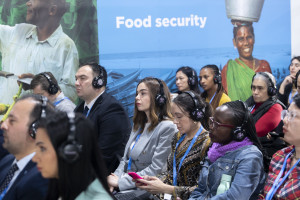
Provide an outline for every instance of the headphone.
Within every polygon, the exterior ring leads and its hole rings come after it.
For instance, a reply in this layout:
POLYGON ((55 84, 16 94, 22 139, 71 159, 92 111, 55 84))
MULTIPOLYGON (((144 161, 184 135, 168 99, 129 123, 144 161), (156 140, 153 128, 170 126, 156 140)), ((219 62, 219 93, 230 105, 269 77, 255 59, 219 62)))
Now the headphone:
POLYGON ((222 80, 220 73, 220 71, 218 70, 214 72, 216 73, 215 74, 213 80, 215 84, 221 84, 222 80))
MULTIPOLYGON (((254 75, 252 79, 252 83, 253 83, 254 77, 258 74, 259 74, 265 77, 271 85, 268 85, 268 87, 267 92, 269 96, 275 96, 277 93, 276 87, 270 77, 264 72, 258 72, 255 74, 254 75)), ((251 87, 252 89, 252 85, 251 83, 251 87)))
POLYGON ((191 110, 189 114, 190 114, 191 119, 195 121, 199 121, 202 120, 205 114, 205 107, 201 108, 200 107, 199 101, 198 100, 195 95, 192 91, 185 91, 184 93, 188 94, 192 99, 194 103, 194 107, 193 110, 191 110))
POLYGON ((156 106, 161 107, 162 107, 166 104, 167 100, 166 95, 165 97, 163 85, 161 80, 157 78, 155 78, 159 84, 160 85, 160 89, 155 98, 155 102, 156 106))
POLYGON ((195 72, 192 68, 192 76, 190 77, 188 77, 188 85, 191 86, 195 86, 197 83, 195 72))
POLYGON ((48 74, 44 72, 45 73, 41 73, 41 75, 45 77, 49 83, 48 92, 50 95, 53 95, 57 93, 59 89, 58 85, 53 82, 51 78, 48 74))
POLYGON ((243 121, 241 125, 234 128, 232 130, 233 139, 236 141, 240 141, 244 140, 245 136, 246 138, 246 133, 245 126, 248 121, 250 113, 250 112, 247 107, 247 106, 243 101, 239 100, 238 101, 242 103, 244 108, 245 113, 243 121))
POLYGON ((97 63, 97 65, 99 68, 99 75, 94 78, 92 82, 92 84, 94 88, 98 89, 104 86, 105 81, 104 79, 104 75, 103 68, 99 65, 97 63))
POLYGON ((41 112, 40 117, 33 122, 32 123, 29 127, 29 135, 34 139, 36 138, 37 130, 39 126, 39 120, 42 118, 46 118, 46 108, 48 101, 47 97, 41 96, 41 103, 42 101, 41 108, 41 112))
POLYGON ((75 118, 75 114, 76 113, 72 112, 67 113, 67 114, 69 122, 69 131, 68 135, 67 140, 60 145, 58 149, 59 153, 59 156, 67 162, 70 163, 77 161, 80 156, 80 152, 82 152, 82 145, 78 144, 76 140, 76 133, 75 118))

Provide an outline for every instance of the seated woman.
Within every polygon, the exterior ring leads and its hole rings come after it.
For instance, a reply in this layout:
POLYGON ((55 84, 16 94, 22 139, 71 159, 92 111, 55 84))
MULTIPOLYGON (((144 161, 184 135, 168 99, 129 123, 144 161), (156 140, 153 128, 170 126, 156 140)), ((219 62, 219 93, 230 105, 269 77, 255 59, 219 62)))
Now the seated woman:
POLYGON ((300 159, 300 136, 299 132, 300 120, 300 96, 298 93, 294 98, 287 111, 286 110, 282 111, 283 126, 284 140, 292 145, 279 151, 273 155, 270 165, 268 176, 265 185, 263 194, 260 195, 260 199, 264 199, 268 200, 275 199, 299 199, 300 197, 299 177, 300 169, 299 165, 300 159))
POLYGON ((274 153, 280 149, 285 147, 284 141, 280 140, 275 140, 275 138, 266 137, 269 133, 273 131, 278 133, 282 132, 281 130, 282 126, 281 119, 281 112, 285 107, 276 97, 277 92, 275 86, 276 83, 273 75, 267 72, 258 72, 253 78, 251 87, 252 91, 252 95, 246 102, 249 108, 254 120, 257 134, 263 146, 270 158, 271 158, 274 153))
POLYGON ((168 195, 175 199, 179 197, 182 199, 187 199, 192 191, 196 188, 200 170, 202 166, 198 164, 206 157, 206 153, 210 145, 210 141, 207 129, 208 129, 209 117, 211 117, 212 110, 208 103, 204 102, 199 95, 191 91, 180 93, 173 101, 172 108, 172 113, 174 117, 174 123, 176 124, 179 131, 172 139, 172 151, 168 158, 167 173, 159 175, 159 178, 151 176, 144 176, 144 180, 140 180, 136 183, 137 187, 148 191, 154 194, 159 194, 160 199, 166 199, 168 195))
POLYGON ((208 151, 208 155, 202 167, 198 184, 198 186, 190 196, 190 200, 210 199, 255 199, 263 187, 265 179, 262 149, 255 132, 255 127, 252 117, 245 104, 241 101, 235 101, 226 103, 216 109, 214 115, 211 119, 211 131, 209 135, 213 144, 208 151))
POLYGON ((232 21, 234 26, 233 31, 233 43, 234 47, 238 49, 239 58, 232 60, 230 59, 227 63, 223 68, 221 73, 222 79, 222 84, 225 90, 232 101, 239 100, 245 101, 247 99, 251 96, 251 89, 250 91, 251 80, 253 76, 256 72, 264 72, 266 71, 271 73, 270 64, 265 60, 261 60, 253 57, 253 52, 255 40, 255 36, 253 27, 252 22, 238 21, 232 21))
POLYGON ((97 137, 92 124, 83 116, 79 114, 71 113, 66 114, 65 112, 58 111, 54 113, 46 113, 47 117, 40 120, 36 136, 36 153, 32 160, 37 163, 37 168, 40 170, 43 177, 50 179, 48 193, 46 199, 49 200, 57 199, 72 200, 99 199, 108 200, 113 199, 109 191, 108 185, 106 181, 106 169, 100 153, 97 141, 97 137))
POLYGON ((176 72, 176 85, 178 90, 176 93, 172 93, 172 99, 173 99, 179 94, 182 92, 187 91, 192 91, 197 93, 200 94, 200 92, 198 84, 198 79, 196 71, 192 68, 188 66, 182 66, 184 67, 180 67, 176 72))
POLYGON ((206 101, 207 102, 212 106, 213 110, 225 103, 231 101, 229 97, 226 94, 224 89, 223 88, 222 84, 221 75, 219 69, 216 65, 207 65, 201 68, 199 78, 200 78, 199 82, 201 87, 205 90, 204 91, 201 95, 206 101))
POLYGON ((124 154, 118 167, 115 172, 108 176, 108 183, 111 189, 118 189, 122 191, 136 188, 135 184, 127 173, 128 172, 136 172, 139 176, 149 175, 153 176, 162 172, 163 169, 166 164, 167 158, 171 151, 171 142, 173 135, 177 132, 176 125, 172 122, 170 92, 164 82, 155 78, 148 77, 141 80, 137 86, 136 93, 134 113, 133 122, 134 123, 132 132, 126 145, 124 154))
POLYGON ((287 108, 292 101, 292 97, 296 95, 297 94, 297 90, 293 83, 297 82, 296 81, 295 77, 297 72, 300 70, 300 56, 296 56, 298 57, 293 57, 290 64, 288 69, 289 69, 290 74, 284 78, 284 79, 279 85, 278 97, 281 102, 283 102, 287 108))

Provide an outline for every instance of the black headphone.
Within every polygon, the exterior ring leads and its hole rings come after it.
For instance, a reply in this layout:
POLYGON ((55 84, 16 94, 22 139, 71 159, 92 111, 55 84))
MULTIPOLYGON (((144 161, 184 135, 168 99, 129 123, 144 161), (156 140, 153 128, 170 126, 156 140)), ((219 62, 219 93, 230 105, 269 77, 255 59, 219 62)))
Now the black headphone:
POLYGON ((54 83, 51 79, 51 78, 48 74, 44 72, 45 73, 41 73, 41 75, 45 77, 49 83, 48 92, 50 95, 53 95, 57 93, 59 89, 58 85, 54 83))
MULTIPOLYGON (((276 87, 270 77, 264 72, 258 72, 255 74, 254 75, 252 79, 252 84, 254 79, 254 77, 258 74, 259 74, 265 77, 271 85, 268 84, 267 88, 268 87, 267 91, 269 96, 275 96, 277 93, 276 87)), ((251 83, 251 88, 252 90, 252 85, 251 83)))
POLYGON ((213 80, 215 84, 220 84, 222 81, 221 74, 220 76, 220 71, 218 70, 214 72, 216 73, 215 74, 213 80))
POLYGON ((233 139, 236 141, 240 141, 244 140, 245 136, 246 138, 246 133, 245 126, 248 121, 250 113, 250 112, 247 107, 247 106, 243 101, 239 100, 238 101, 242 103, 244 108, 245 113, 243 121, 241 125, 234 128, 232 130, 233 139))
MULTIPOLYGON (((41 96, 41 103, 42 101, 41 108, 41 113, 39 118, 32 122, 32 123, 29 127, 29 135, 34 139, 36 138, 37 130, 39 126, 39 120, 42 118, 46 118, 46 108, 48 101, 47 97, 41 96)), ((39 106, 38 104, 37 106, 39 106)))
POLYGON ((160 85, 160 89, 155 98, 155 102, 156 106, 161 107, 162 107, 166 104, 167 100, 166 95, 165 97, 163 85, 161 80, 157 78, 155 78, 159 84, 160 85))
POLYGON ((68 135, 67 140, 60 145, 58 149, 59 153, 59 156, 67 162, 70 163, 77 161, 80 156, 80 152, 82 151, 82 145, 78 144, 76 140, 76 133, 75 118, 75 114, 76 113, 72 112, 67 113, 67 114, 69 121, 69 131, 68 135))
POLYGON ((190 114, 191 119, 195 121, 199 121, 202 120, 205 114, 205 107, 201 108, 200 109, 200 105, 198 101, 198 100, 195 95, 192 91, 185 91, 184 93, 188 94, 192 99, 194 103, 194 107, 193 110, 191 110, 189 114, 190 114))
POLYGON ((92 82, 92 84, 94 88, 98 89, 104 86, 105 82, 104 79, 104 75, 103 68, 99 65, 98 64, 99 70, 99 75, 94 78, 92 82))
POLYGON ((191 86, 195 86, 197 84, 196 75, 193 69, 192 70, 192 76, 190 77, 188 77, 188 85, 191 86))

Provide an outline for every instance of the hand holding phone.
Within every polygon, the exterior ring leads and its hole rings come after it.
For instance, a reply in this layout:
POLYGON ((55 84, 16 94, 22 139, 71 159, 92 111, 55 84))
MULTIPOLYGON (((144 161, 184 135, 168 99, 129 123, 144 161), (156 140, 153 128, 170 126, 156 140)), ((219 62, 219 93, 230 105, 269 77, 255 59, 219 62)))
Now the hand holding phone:
POLYGON ((129 175, 134 179, 144 179, 136 173, 134 172, 128 172, 128 176, 129 175))

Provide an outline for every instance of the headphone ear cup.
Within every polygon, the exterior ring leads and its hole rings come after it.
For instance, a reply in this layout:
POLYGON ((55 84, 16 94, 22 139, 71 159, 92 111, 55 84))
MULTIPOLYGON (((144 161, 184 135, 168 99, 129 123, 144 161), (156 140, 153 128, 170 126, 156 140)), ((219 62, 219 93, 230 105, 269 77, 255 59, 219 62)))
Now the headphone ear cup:
POLYGON ((195 121, 201 121, 199 120, 203 119, 204 115, 204 112, 198 108, 194 108, 196 109, 192 110, 190 114, 192 120, 193 119, 195 121))
POLYGON ((80 148, 78 144, 74 144, 70 143, 67 141, 68 142, 64 142, 59 148, 59 153, 60 157, 64 159, 66 162, 71 163, 75 162, 79 157, 80 148))
POLYGON ((58 88, 56 84, 50 83, 48 90, 49 94, 53 95, 57 93, 58 92, 58 88))
POLYGON ((188 79, 188 85, 190 86, 194 86, 196 84, 196 80, 194 76, 190 77, 188 79))
POLYGON ((103 76, 98 75, 100 76, 95 77, 92 82, 93 87, 97 89, 101 88, 102 86, 103 88, 104 82, 104 81, 102 77, 103 76))
POLYGON ((241 126, 239 126, 233 129, 232 130, 233 139, 236 141, 240 141, 244 140, 246 136, 245 131, 241 126))
POLYGON ((156 105, 159 107, 163 107, 166 103, 167 102, 166 97, 162 96, 164 95, 158 94, 157 93, 155 100, 156 105))
POLYGON ((221 76, 219 75, 215 75, 213 79, 214 83, 217 84, 221 83, 221 76))
POLYGON ((275 96, 277 92, 276 89, 270 86, 268 88, 268 95, 271 96, 275 96))

